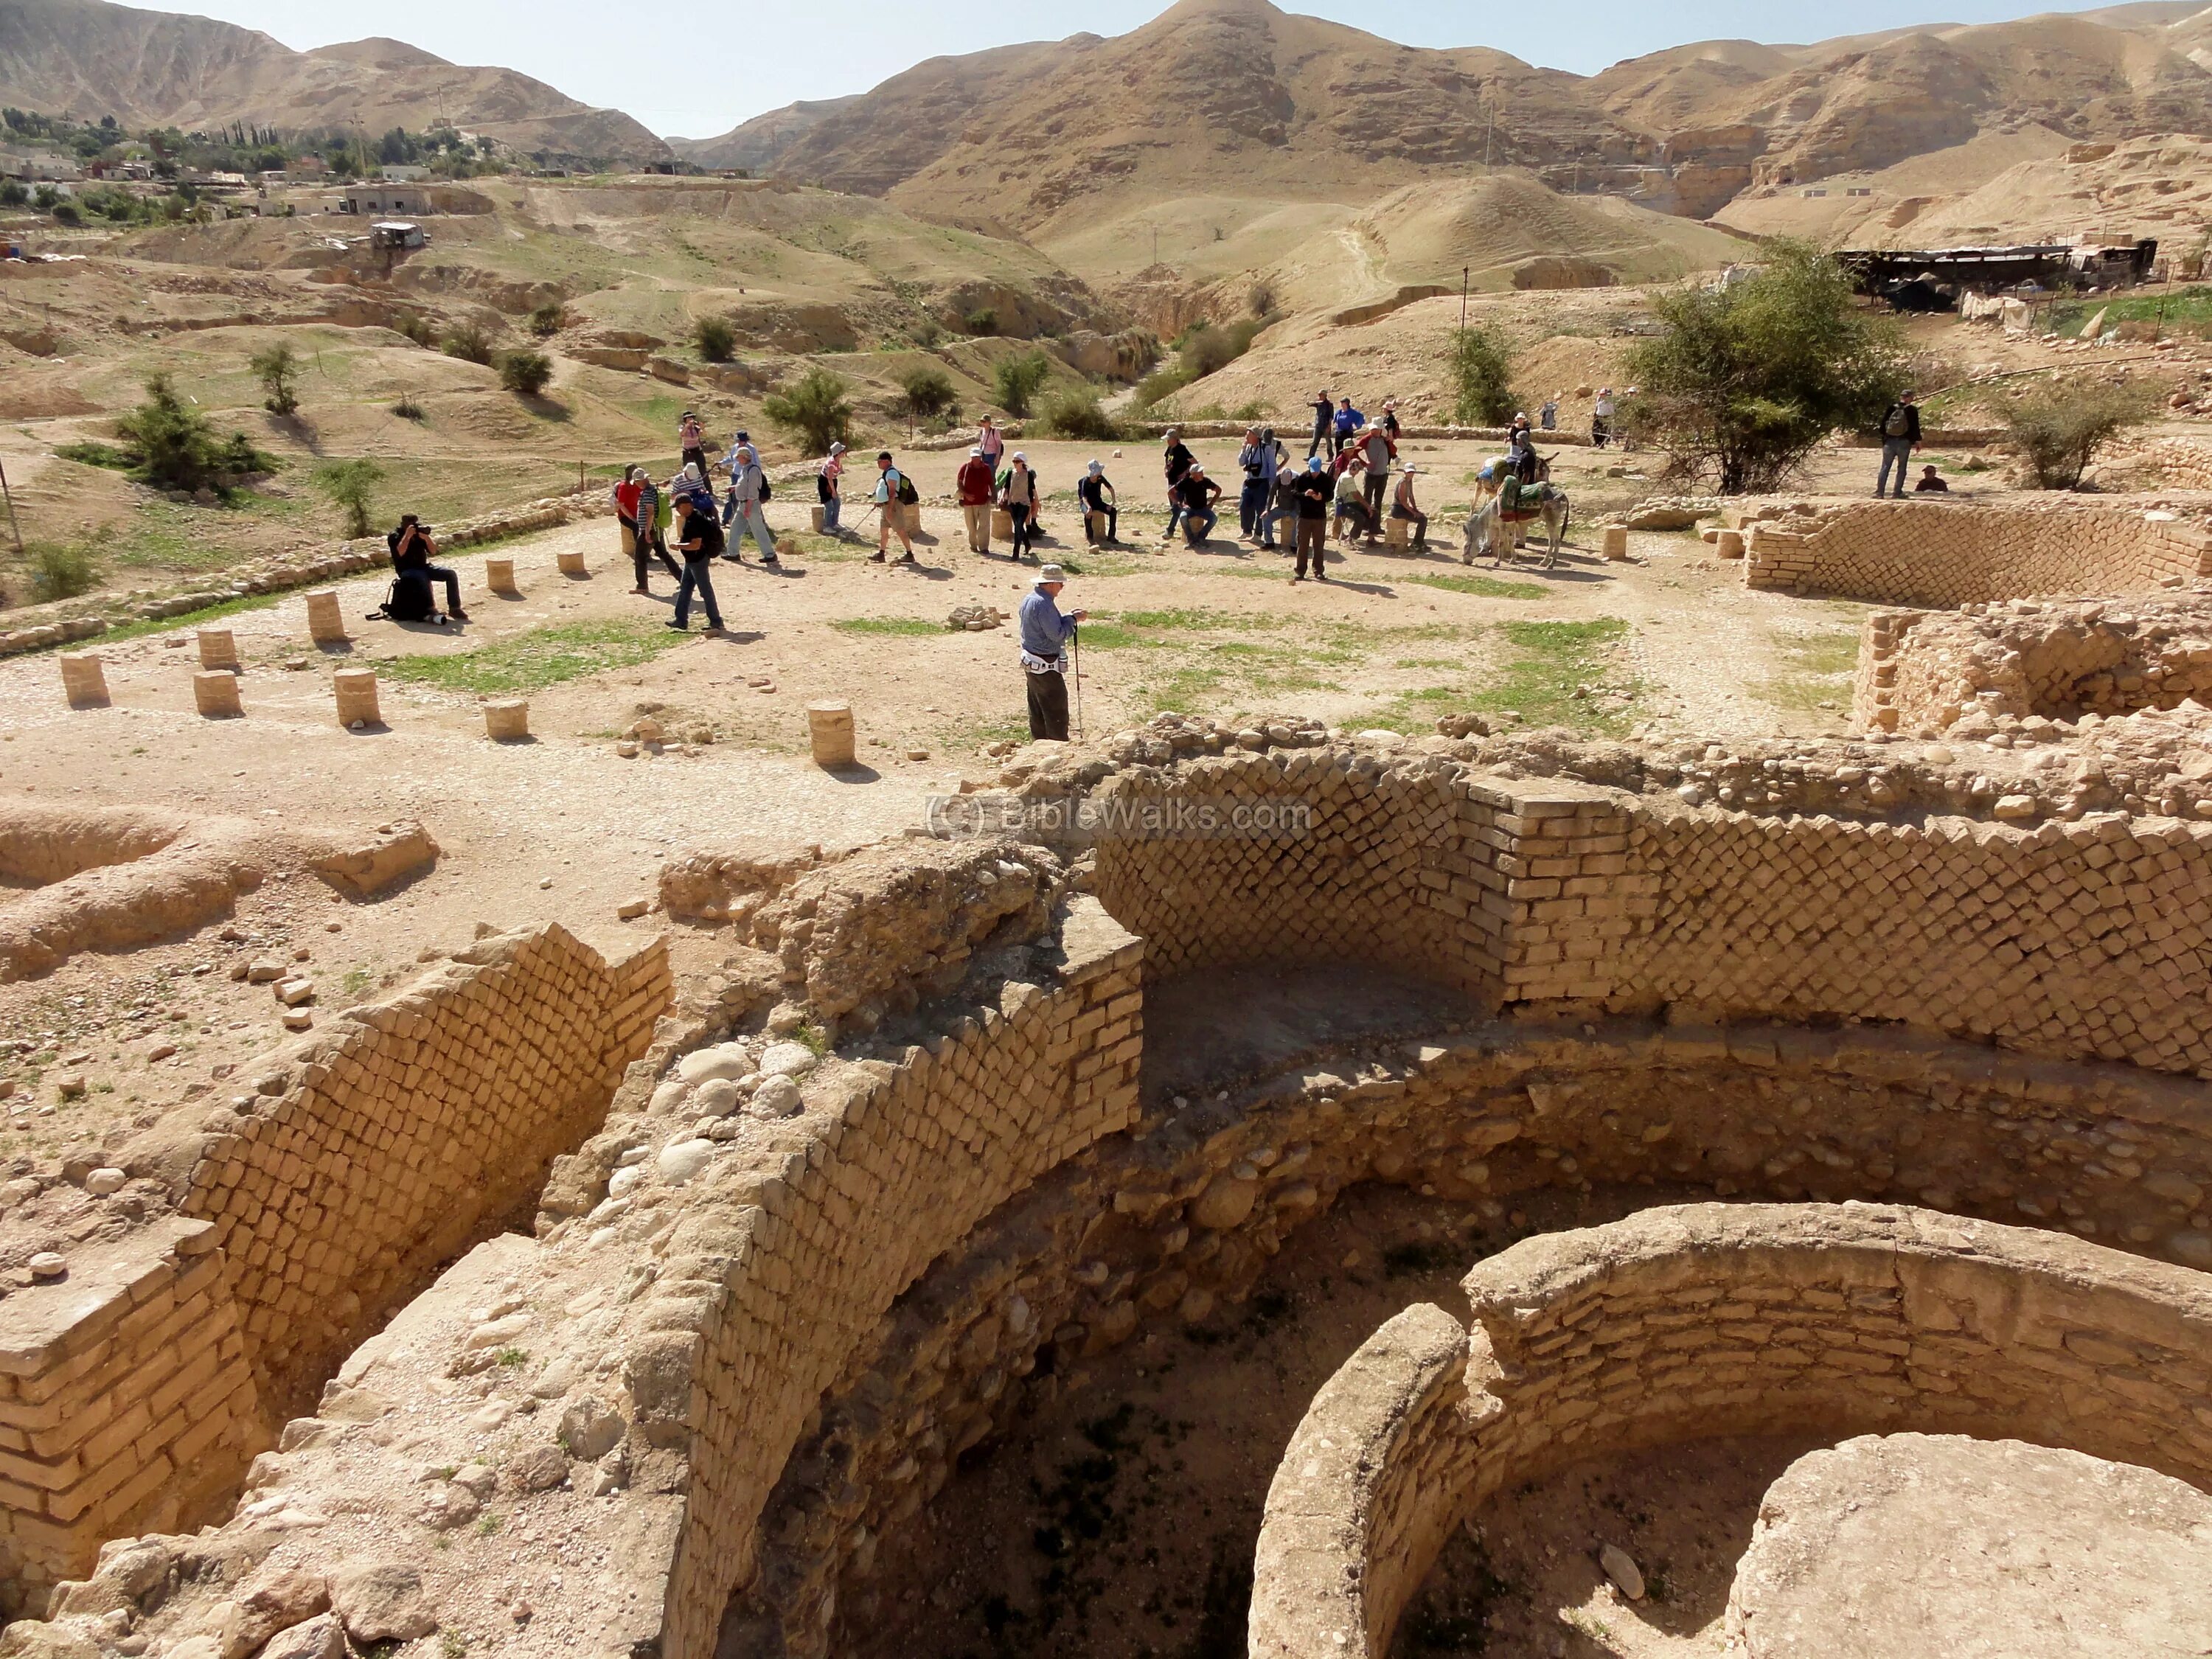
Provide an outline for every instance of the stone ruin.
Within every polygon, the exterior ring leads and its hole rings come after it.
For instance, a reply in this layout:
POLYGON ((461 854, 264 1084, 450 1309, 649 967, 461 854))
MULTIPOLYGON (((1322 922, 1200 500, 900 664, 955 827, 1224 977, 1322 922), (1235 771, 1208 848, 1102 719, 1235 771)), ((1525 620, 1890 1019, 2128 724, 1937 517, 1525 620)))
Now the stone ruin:
MULTIPOLYGON (((1166 718, 1092 749, 1024 749, 969 804, 989 833, 770 859, 702 853, 669 868, 667 908, 730 932, 726 960, 673 1003, 665 950, 610 965, 557 932, 486 939, 409 992, 273 1059, 247 1093, 7 1190, 13 1249, 63 1255, 67 1272, 0 1298, 0 1472, 18 1652, 276 1659, 392 1643, 573 1656, 829 1655, 874 1626, 881 1565, 971 1451, 1079 1364, 1153 1330, 1203 1328, 1350 1188, 1376 1182, 1498 1215, 1520 1194, 1662 1186, 1709 1200, 1522 1243, 1469 1274, 1470 1322, 1423 1305, 1393 1318, 1319 1394, 1277 1470, 1253 1565, 1253 1653, 1380 1656, 1447 1536, 1496 1492, 1583 1456, 1792 1423, 1835 1436, 2008 1438, 2208 1486, 2212 1437, 2197 1407, 2212 1379, 2211 822, 2165 816, 2146 775, 2007 807, 2040 773, 2033 744, 1968 766, 1936 744, 1577 745, 1554 734, 1422 738, 1166 718), (1250 973, 1370 971, 1400 988, 1390 1017, 1285 1054, 1243 1049, 1192 1013, 1250 973), (1291 833, 1133 833, 1205 807, 1291 833)), ((1739 1626, 1781 1629, 1780 1575, 1747 1564, 1739 1626)))

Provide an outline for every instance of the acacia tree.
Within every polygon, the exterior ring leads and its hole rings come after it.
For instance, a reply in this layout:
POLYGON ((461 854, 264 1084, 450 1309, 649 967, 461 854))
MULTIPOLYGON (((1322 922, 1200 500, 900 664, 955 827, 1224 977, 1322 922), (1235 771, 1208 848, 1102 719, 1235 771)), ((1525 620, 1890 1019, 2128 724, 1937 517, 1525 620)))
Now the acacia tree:
POLYGON ((1909 380, 1895 326, 1869 317, 1855 306, 1850 277, 1837 262, 1806 244, 1777 240, 1765 246, 1761 271, 1733 287, 1686 288, 1661 300, 1654 308, 1665 331, 1630 351, 1625 372, 1639 390, 1622 413, 1634 434, 1670 455, 1670 476, 1682 483, 1716 478, 1723 495, 1762 492, 1778 488, 1800 468, 1814 447, 1836 429, 1873 427, 1909 380))

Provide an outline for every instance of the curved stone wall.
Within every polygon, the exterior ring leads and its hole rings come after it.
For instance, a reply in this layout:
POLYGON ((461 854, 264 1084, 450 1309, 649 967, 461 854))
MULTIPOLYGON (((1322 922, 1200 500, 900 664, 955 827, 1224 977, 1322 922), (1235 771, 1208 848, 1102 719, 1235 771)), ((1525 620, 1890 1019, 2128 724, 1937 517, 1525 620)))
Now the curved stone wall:
POLYGON ((1909 1428, 2025 1439, 2150 1468, 2212 1487, 2212 1431, 2190 1411, 2212 1378, 2212 1286, 2200 1275, 2059 1237, 1911 1209, 1850 1204, 1840 1207, 1688 1206, 1650 1211, 1611 1226, 1531 1239, 1478 1266, 1464 1282, 1473 1307, 1462 1394, 1452 1393, 1434 1310, 1415 1310, 1387 1327, 1325 1389, 1288 1446, 1268 1496, 1249 1630, 1253 1659, 1334 1659, 1346 1654, 1381 1656, 1445 1532, 1497 1491, 1578 1459, 1690 1438, 1815 1430, 1840 1436, 1909 1428))
POLYGON ((1830 504, 1749 525, 1743 574, 1749 588, 1863 600, 1877 604, 1943 607, 2057 593, 2136 593, 2212 574, 2212 532, 2170 512, 2056 500, 1993 505, 1960 501, 1856 501, 1830 504))

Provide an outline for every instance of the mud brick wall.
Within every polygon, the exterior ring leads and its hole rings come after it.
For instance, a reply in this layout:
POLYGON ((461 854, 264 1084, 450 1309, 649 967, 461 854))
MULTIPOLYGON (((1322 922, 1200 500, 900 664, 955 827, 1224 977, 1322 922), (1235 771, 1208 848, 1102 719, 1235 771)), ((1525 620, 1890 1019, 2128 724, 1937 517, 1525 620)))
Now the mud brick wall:
POLYGON ((900 1293, 996 1206, 1076 1152, 1136 1121, 1141 1032, 1143 946, 1090 901, 1077 901, 1061 933, 1066 962, 1054 988, 1012 984, 998 1012, 966 1020, 897 1066, 876 1061, 874 1080, 799 1120, 787 1160, 744 1176, 709 1215, 689 1215, 666 1248, 699 1286, 697 1316, 667 1331, 660 1349, 630 1360, 684 1379, 672 1389, 665 1431, 690 1449, 688 1519, 670 1583, 665 1651, 686 1656, 712 1653, 726 1604, 756 1571, 760 1510, 825 1388, 900 1293))
POLYGON ((1942 732, 1971 709, 1997 718, 2076 720, 2085 713, 2112 718, 2146 708, 2177 709, 2187 699, 2212 702, 2212 599, 2194 597, 2171 599, 2090 600, 2042 605, 2024 601, 1951 615, 1877 611, 1865 623, 1853 716, 1861 728, 1942 732))
POLYGON ((1634 936, 1592 957, 1609 982, 1603 997, 1618 1009, 1672 1004, 1795 1018, 1833 1012, 1896 1021, 2050 1055, 2123 1060, 2155 1071, 2212 1076, 2212 1028, 2203 992, 2212 962, 2212 827, 2154 818, 2046 823, 2033 831, 1949 817, 1899 825, 1666 809, 1641 802, 1634 811, 1577 823, 1618 825, 1628 834, 1624 902, 1638 913, 1634 936))
POLYGON ((73 1251, 66 1279, 21 1288, 0 1303, 0 1608, 9 1615, 43 1610, 44 1593, 63 1580, 90 1571, 102 1540, 122 1534, 198 1524, 266 1438, 223 1260, 207 1223, 167 1218, 112 1245, 73 1251))
POLYGON ((1425 971, 1493 1000, 1504 962, 1500 949, 1508 879, 1498 855, 1513 832, 1498 820, 1511 798, 1471 785, 1442 767, 1426 773, 1332 750, 1308 749, 1198 761, 1172 772, 1119 778, 1098 799, 1109 805, 1234 797, 1285 808, 1310 806, 1311 836, 1103 840, 1097 849, 1097 892, 1115 917, 1146 940, 1147 971, 1156 977, 1254 963, 1360 960, 1402 971, 1425 971))
POLYGON ((2165 436, 2115 442, 2106 452, 2113 460, 2147 465, 2156 468, 2169 486, 2187 490, 2212 491, 2212 441, 2186 436, 2165 436))
POLYGON ((231 1261, 246 1341, 265 1407, 289 1415, 354 1345, 487 1226, 532 1206, 551 1159, 595 1131, 629 1062, 643 1053, 672 993, 665 940, 612 967, 557 925, 538 933, 489 938, 390 1002, 342 1015, 326 1034, 258 1070, 275 1091, 237 1098, 213 1120, 190 1168, 181 1211, 216 1223, 217 1241, 231 1261))
POLYGON ((1751 526, 1743 575, 1748 587, 1791 593, 1818 593, 1881 604, 1943 607, 2054 593, 2131 593, 2212 574, 2212 532, 2166 514, 2154 519, 2142 511, 2052 504, 1990 506, 1964 502, 1863 501, 1823 508, 1817 515, 1751 526))
POLYGON ((1344 1386, 1324 1389, 1279 1471, 1262 1527, 1249 1629, 1255 1659, 1384 1655, 1407 1596, 1433 1562, 1434 1542, 1497 1492, 1577 1460, 1686 1439, 1817 1428, 1837 1436, 1905 1430, 2007 1436, 2150 1467, 2200 1486, 2212 1484, 2212 1430, 2189 1410, 2212 1380, 2212 1293, 2201 1276, 2058 1237, 1905 1208, 1688 1206, 1651 1210, 1611 1226, 1534 1238, 1477 1267, 1464 1282, 1473 1310, 1462 1407, 1423 1413, 1437 1362, 1426 1344, 1364 1349, 1344 1386), (1294 1462, 1298 1449, 1340 1435, 1364 1439, 1381 1458, 1294 1462), (1401 1495, 1417 1492, 1431 1513, 1409 1518, 1401 1495))

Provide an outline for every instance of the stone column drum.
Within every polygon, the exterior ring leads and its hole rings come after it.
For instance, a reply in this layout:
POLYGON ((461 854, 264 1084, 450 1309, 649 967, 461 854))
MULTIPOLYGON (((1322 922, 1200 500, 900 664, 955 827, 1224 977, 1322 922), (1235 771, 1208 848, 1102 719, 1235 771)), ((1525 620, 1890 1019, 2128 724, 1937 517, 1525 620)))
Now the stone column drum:
POLYGON ((240 717, 243 713, 238 677, 228 670, 202 670, 193 675, 193 692, 198 712, 204 717, 215 718, 240 717))
POLYGON ((317 644, 343 643, 348 638, 341 611, 339 596, 334 589, 310 592, 306 597, 309 632, 312 639, 317 644))
POLYGON ((342 726, 380 724, 376 675, 373 670, 363 668, 338 669, 333 678, 337 719, 342 726))
POLYGON ((827 769, 854 766, 856 760, 854 725, 850 703, 842 700, 811 702, 806 707, 812 757, 816 764, 827 769))
POLYGON ((241 666, 233 631, 227 629, 202 629, 197 631, 197 643, 202 668, 208 670, 235 670, 241 666))
POLYGON ((515 581, 514 560, 510 557, 486 557, 483 568, 488 586, 492 594, 505 597, 520 597, 520 591, 515 581))
POLYGON ((483 705, 488 738, 503 742, 520 740, 528 738, 528 703, 526 700, 511 699, 489 702, 483 705))
POLYGON ((556 555, 558 573, 568 577, 587 577, 589 573, 582 550, 562 550, 556 555))
POLYGON ((1724 529, 1719 532, 1716 544, 1717 557, 1732 560, 1743 558, 1745 551, 1744 536, 1741 531, 1724 529))
POLYGON ((94 653, 63 653, 59 659, 65 699, 71 707, 106 706, 109 702, 101 657, 94 653))
POLYGON ((1628 531, 1626 526, 1607 526, 1603 528, 1602 548, 1603 556, 1607 561, 1624 562, 1628 558, 1628 531))

